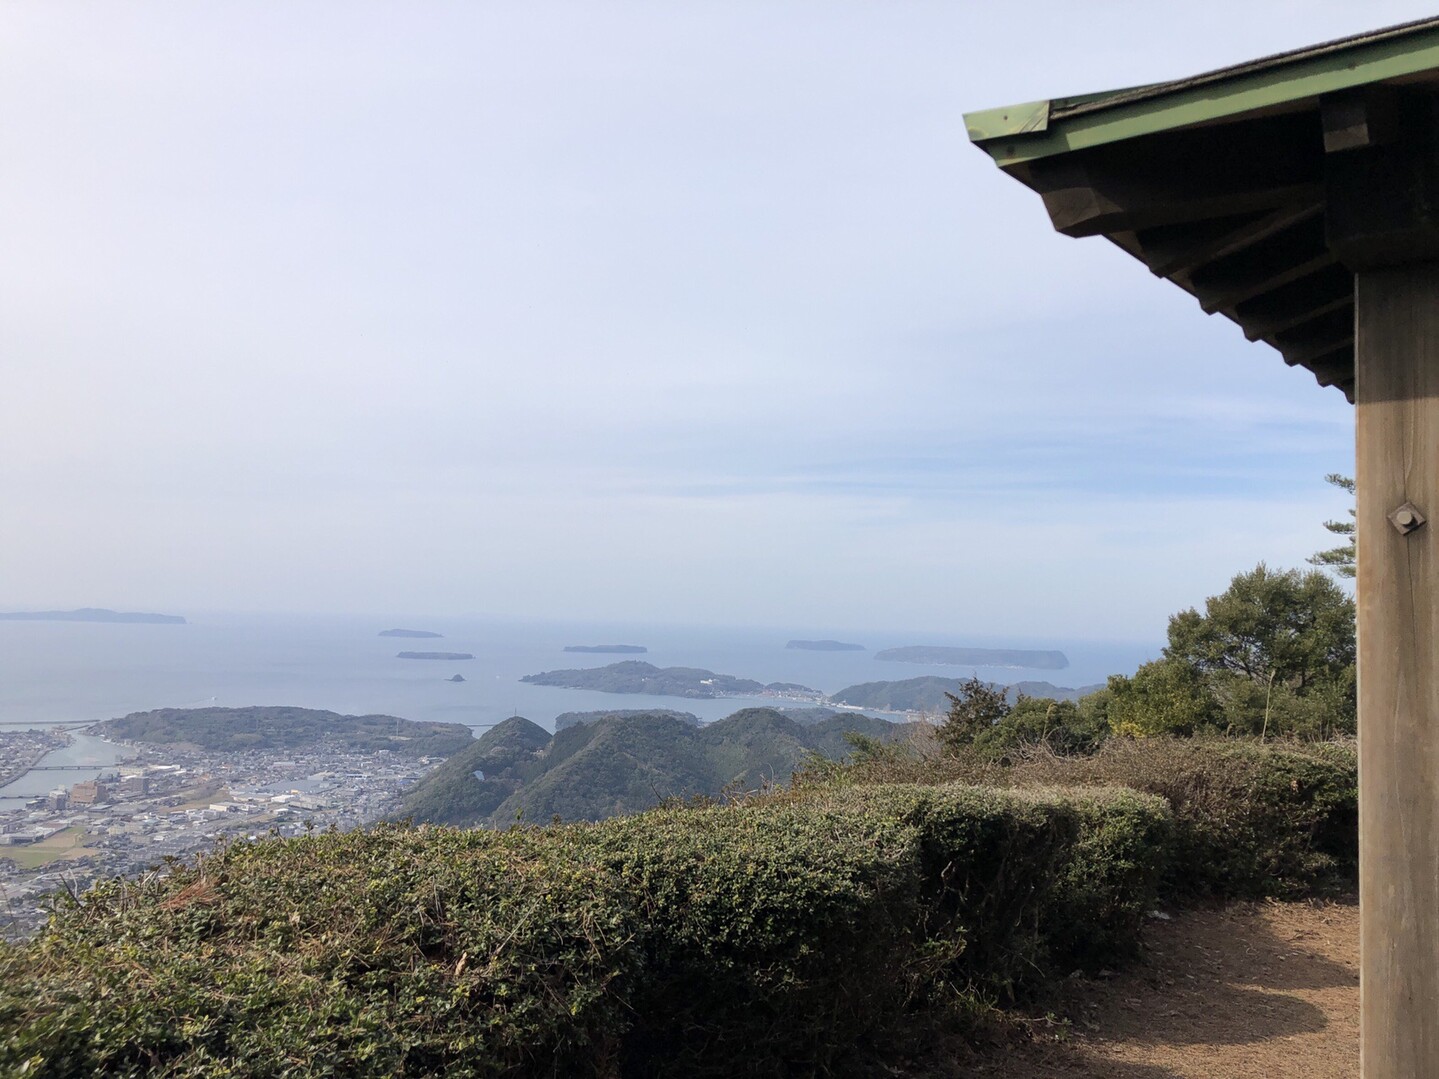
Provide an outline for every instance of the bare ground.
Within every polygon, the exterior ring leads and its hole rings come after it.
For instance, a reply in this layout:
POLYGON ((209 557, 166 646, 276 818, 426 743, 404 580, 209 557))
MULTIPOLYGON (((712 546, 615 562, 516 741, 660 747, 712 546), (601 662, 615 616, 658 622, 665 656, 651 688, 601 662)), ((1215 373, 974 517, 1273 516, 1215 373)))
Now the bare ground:
POLYGON ((1148 923, 1146 957, 1140 964, 1116 976, 1096 979, 1073 978, 1066 988, 1058 1019, 1032 1018, 1019 1037, 965 1063, 963 1074, 990 1079, 1262 1079, 1284 1075, 1320 1079, 1353 1079, 1358 1076, 1358 907, 1350 902, 1244 904, 1185 913, 1148 923))

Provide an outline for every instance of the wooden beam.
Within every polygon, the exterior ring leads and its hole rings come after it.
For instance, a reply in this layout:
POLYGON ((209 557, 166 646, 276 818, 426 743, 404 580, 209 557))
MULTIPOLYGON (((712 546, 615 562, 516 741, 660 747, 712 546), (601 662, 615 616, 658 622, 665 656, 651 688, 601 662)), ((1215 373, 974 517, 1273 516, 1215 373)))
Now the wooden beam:
MULTIPOLYGON (((1289 366, 1301 365, 1315 371, 1316 375, 1320 373, 1316 364, 1322 360, 1329 360, 1341 354, 1352 357, 1353 345, 1353 337, 1352 332, 1340 335, 1323 335, 1294 344, 1286 344, 1274 342, 1289 366)), ((1345 366, 1352 370, 1352 360, 1345 366)))
POLYGON ((1165 278, 1188 273, 1253 246, 1299 222, 1319 216, 1323 211, 1322 200, 1285 206, 1270 212, 1261 212, 1240 217, 1146 230, 1137 236, 1143 259, 1154 274, 1165 278))
POLYGON ((1399 114, 1399 94, 1393 87, 1377 84, 1325 96, 1320 101, 1325 153, 1335 153, 1377 146, 1396 141, 1401 129, 1399 114))
POLYGON ((1330 352, 1305 361, 1302 366, 1313 374, 1318 384, 1323 387, 1340 386, 1346 383, 1352 384, 1354 377, 1354 350, 1353 343, 1349 342, 1330 352))
POLYGON ((1193 130, 1152 135, 1138 141, 1015 165, 1011 172, 1042 195, 1055 229, 1072 237, 1135 231, 1318 203, 1323 197, 1323 150, 1321 134, 1311 117, 1284 115, 1193 130))
POLYGON ((1364 1079, 1439 1079, 1439 754, 1439 465, 1439 264, 1425 263, 1363 271, 1357 277, 1356 397, 1361 931, 1361 1073, 1364 1079), (1406 502, 1415 505, 1431 522, 1405 535, 1398 532, 1387 516, 1406 502))
POLYGON ((1318 272, 1236 306, 1232 317, 1241 324, 1248 340, 1255 341, 1272 336, 1329 312, 1353 306, 1353 274, 1342 265, 1331 264, 1318 272))
POLYGON ((1353 270, 1439 260, 1439 205, 1434 200, 1439 191, 1439 97, 1426 90, 1408 89, 1396 98, 1393 122, 1399 133, 1384 141, 1325 155, 1327 245, 1353 270))
POLYGON ((1205 313, 1226 310, 1297 280, 1335 263, 1336 259, 1326 246, 1323 220, 1309 219, 1289 228, 1260 245, 1211 264, 1190 275, 1191 290, 1198 298, 1205 313))
POLYGON ((1307 322, 1269 339, 1270 343, 1280 350, 1289 365, 1301 364, 1308 366, 1316 359, 1346 348, 1352 353, 1354 334, 1352 309, 1342 308, 1307 322))

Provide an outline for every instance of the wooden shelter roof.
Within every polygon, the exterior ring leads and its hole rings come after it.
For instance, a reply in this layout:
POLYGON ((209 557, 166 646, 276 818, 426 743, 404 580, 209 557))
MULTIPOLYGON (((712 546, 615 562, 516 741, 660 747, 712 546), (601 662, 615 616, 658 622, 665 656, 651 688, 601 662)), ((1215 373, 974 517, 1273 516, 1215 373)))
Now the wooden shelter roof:
MULTIPOLYGON (((969 135, 1002 169, 1041 195, 1056 230, 1072 236, 1102 235, 1194 296, 1206 313, 1221 313, 1238 324, 1247 337, 1276 347, 1288 364, 1309 368, 1321 385, 1337 387, 1354 400, 1354 273, 1370 254, 1363 244, 1333 242, 1336 231, 1347 236, 1353 231, 1333 221, 1328 198, 1336 183, 1351 185, 1384 165, 1384 147, 1415 127, 1401 119, 1439 99, 1439 18, 1432 18, 1292 51, 1177 81, 1082 96, 1039 101, 965 115, 969 135), (1369 150, 1336 169, 1335 157, 1360 149, 1369 150)), ((1439 208, 1435 208, 1435 250, 1409 253, 1439 259, 1439 208)))

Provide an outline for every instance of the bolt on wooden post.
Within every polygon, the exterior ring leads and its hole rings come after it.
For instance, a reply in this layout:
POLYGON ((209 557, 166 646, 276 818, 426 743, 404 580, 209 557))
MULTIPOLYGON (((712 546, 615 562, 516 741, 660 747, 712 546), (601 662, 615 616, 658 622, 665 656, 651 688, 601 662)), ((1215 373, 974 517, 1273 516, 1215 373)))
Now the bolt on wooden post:
POLYGON ((1355 384, 1358 569, 1361 969, 1361 1073, 1364 1079, 1439 1079, 1439 650, 1439 568, 1430 516, 1439 510, 1439 223, 1430 207, 1439 206, 1439 128, 1432 95, 1345 95, 1341 108, 1325 106, 1326 129, 1342 113, 1362 134, 1326 155, 1328 244, 1356 271, 1355 384))

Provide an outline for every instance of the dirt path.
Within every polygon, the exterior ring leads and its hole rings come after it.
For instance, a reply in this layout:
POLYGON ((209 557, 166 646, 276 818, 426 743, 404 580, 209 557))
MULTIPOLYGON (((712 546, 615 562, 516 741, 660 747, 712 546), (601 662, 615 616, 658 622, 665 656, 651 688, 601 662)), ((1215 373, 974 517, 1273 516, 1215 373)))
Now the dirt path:
POLYGON ((1075 980, 1065 999, 1069 1028, 1036 1022, 1032 1041, 974 1064, 969 1074, 994 1079, 1262 1079, 1283 1075, 1320 1079, 1353 1079, 1358 1076, 1358 909, 1352 902, 1239 905, 1147 923, 1147 957, 1141 964, 1111 979, 1075 980))

